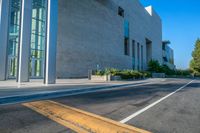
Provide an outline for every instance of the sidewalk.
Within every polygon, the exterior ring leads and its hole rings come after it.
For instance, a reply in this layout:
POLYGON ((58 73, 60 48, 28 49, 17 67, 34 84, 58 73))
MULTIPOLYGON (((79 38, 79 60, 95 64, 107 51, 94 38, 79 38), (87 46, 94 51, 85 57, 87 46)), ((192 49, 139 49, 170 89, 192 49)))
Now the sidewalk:
POLYGON ((44 85, 41 80, 32 80, 31 82, 20 84, 20 85, 13 80, 4 81, 0 81, 0 105, 3 104, 15 103, 23 101, 39 99, 44 99, 57 97, 62 96, 66 96, 80 94, 98 91, 112 88, 129 86, 132 85, 146 84, 154 82, 158 82, 164 79, 150 79, 135 81, 120 81, 104 82, 92 81, 85 79, 58 79, 56 84, 50 85, 44 85))

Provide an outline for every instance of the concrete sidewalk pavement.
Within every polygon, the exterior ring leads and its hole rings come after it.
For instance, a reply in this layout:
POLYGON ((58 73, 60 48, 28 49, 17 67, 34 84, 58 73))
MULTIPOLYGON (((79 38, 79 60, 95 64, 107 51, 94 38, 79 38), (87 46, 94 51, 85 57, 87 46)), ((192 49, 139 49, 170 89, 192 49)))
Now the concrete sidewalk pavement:
POLYGON ((0 105, 5 104, 17 103, 19 102, 35 100, 40 99, 44 99, 57 97, 64 96, 75 95, 79 94, 88 93, 99 91, 103 91, 104 90, 118 87, 122 87, 134 85, 148 84, 151 83, 163 81, 165 79, 149 79, 134 81, 118 81, 106 82, 92 81, 85 79, 57 79, 57 84, 51 85, 46 85, 42 84, 42 80, 32 80, 31 82, 27 83, 20 84, 20 85, 13 80, 4 81, 0 81, 0 105))

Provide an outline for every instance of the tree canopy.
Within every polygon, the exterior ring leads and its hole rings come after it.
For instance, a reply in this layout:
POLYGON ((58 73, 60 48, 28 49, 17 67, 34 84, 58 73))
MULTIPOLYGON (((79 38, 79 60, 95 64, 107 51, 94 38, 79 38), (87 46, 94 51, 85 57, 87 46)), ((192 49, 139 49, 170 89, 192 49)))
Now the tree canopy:
POLYGON ((190 68, 192 71, 194 75, 199 76, 200 76, 200 39, 196 39, 198 40, 196 41, 194 51, 192 52, 192 56, 193 58, 190 63, 190 68))

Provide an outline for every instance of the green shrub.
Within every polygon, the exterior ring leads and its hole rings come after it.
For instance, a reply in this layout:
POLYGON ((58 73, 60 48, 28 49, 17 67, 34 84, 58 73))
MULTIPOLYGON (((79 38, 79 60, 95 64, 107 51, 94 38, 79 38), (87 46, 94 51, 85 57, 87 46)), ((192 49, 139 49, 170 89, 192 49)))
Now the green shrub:
MULTIPOLYGON (((150 71, 144 71, 128 70, 121 70, 113 68, 107 68, 104 70, 98 70, 94 71, 94 74, 100 76, 106 75, 119 76, 123 79, 136 79, 145 78, 149 78, 151 77, 153 72, 164 73, 168 76, 171 77, 171 76, 175 77, 179 76, 182 77, 186 77, 191 76, 191 71, 189 70, 172 70, 167 66, 165 65, 161 66, 157 65, 160 63, 152 61, 149 63, 151 67, 150 66, 150 71)), ((196 74, 195 76, 200 76, 200 75, 196 74)))
POLYGON ((132 71, 132 75, 137 79, 142 78, 144 77, 143 73, 138 71, 132 71))
POLYGON ((101 76, 106 75, 119 76, 123 79, 138 79, 147 77, 151 77, 151 73, 149 72, 141 72, 133 70, 120 70, 113 68, 107 68, 104 70, 97 70, 93 73, 96 75, 101 76))
POLYGON ((123 71, 121 71, 116 75, 121 76, 122 79, 133 79, 133 77, 130 72, 131 71, 125 70, 123 71))
POLYGON ((148 71, 153 72, 154 72, 158 73, 162 71, 162 68, 158 61, 152 60, 150 62, 149 60, 148 67, 148 71))
POLYGON ((175 73, 176 75, 181 76, 187 76, 191 75, 192 72, 189 70, 179 70, 181 69, 175 71, 175 73))
POLYGON ((142 73, 144 78, 148 78, 152 77, 152 76, 151 72, 146 71, 142 71, 144 72, 140 72, 142 73))
POLYGON ((128 70, 123 70, 119 72, 118 75, 119 77, 120 75, 122 79, 136 79, 143 78, 143 73, 139 72, 140 71, 128 70))
MULTIPOLYGON (((187 70, 172 70, 167 66, 166 65, 160 66, 158 62, 156 61, 152 61, 149 63, 151 67, 148 68, 150 68, 149 70, 151 71, 144 71, 128 70, 121 70, 113 68, 107 68, 104 70, 98 70, 94 71, 94 74, 97 75, 101 76, 106 75, 119 76, 123 79, 136 79, 147 78, 151 77, 153 72, 164 73, 168 76, 173 76, 178 77, 176 76, 186 77, 191 75, 191 71, 187 70)), ((197 75, 194 76, 200 76, 200 75, 195 74, 197 75)))
POLYGON ((109 74, 113 76, 116 76, 120 71, 120 70, 113 68, 107 68, 106 67, 105 72, 108 76, 109 74))
POLYGON ((104 76, 105 75, 105 71, 101 70, 98 70, 94 71, 94 74, 98 76, 104 76))
POLYGON ((169 66, 163 65, 161 66, 158 61, 152 60, 148 63, 148 71, 152 73, 154 72, 159 73, 164 73, 169 76, 189 76, 191 75, 191 71, 187 70, 173 70, 168 67, 169 66))
POLYGON ((161 72, 166 74, 167 75, 175 75, 175 73, 176 75, 175 70, 170 69, 168 66, 164 65, 162 66, 161 67, 161 72))

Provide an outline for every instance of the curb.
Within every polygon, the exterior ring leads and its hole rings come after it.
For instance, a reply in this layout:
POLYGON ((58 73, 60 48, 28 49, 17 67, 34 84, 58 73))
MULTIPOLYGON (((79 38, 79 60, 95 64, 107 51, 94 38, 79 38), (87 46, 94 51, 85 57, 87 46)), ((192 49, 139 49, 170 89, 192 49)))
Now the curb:
POLYGON ((43 100, 51 98, 55 98, 67 96, 70 96, 83 94, 94 93, 96 92, 109 90, 115 88, 123 87, 127 87, 136 85, 147 84, 151 83, 152 82, 144 82, 140 83, 136 83, 128 84, 116 85, 106 86, 96 87, 92 87, 84 89, 83 88, 67 90, 63 91, 59 91, 55 92, 56 91, 44 93, 38 93, 23 95, 12 96, 4 97, 0 97, 0 105, 4 105, 20 103, 27 102, 35 100, 43 100))

